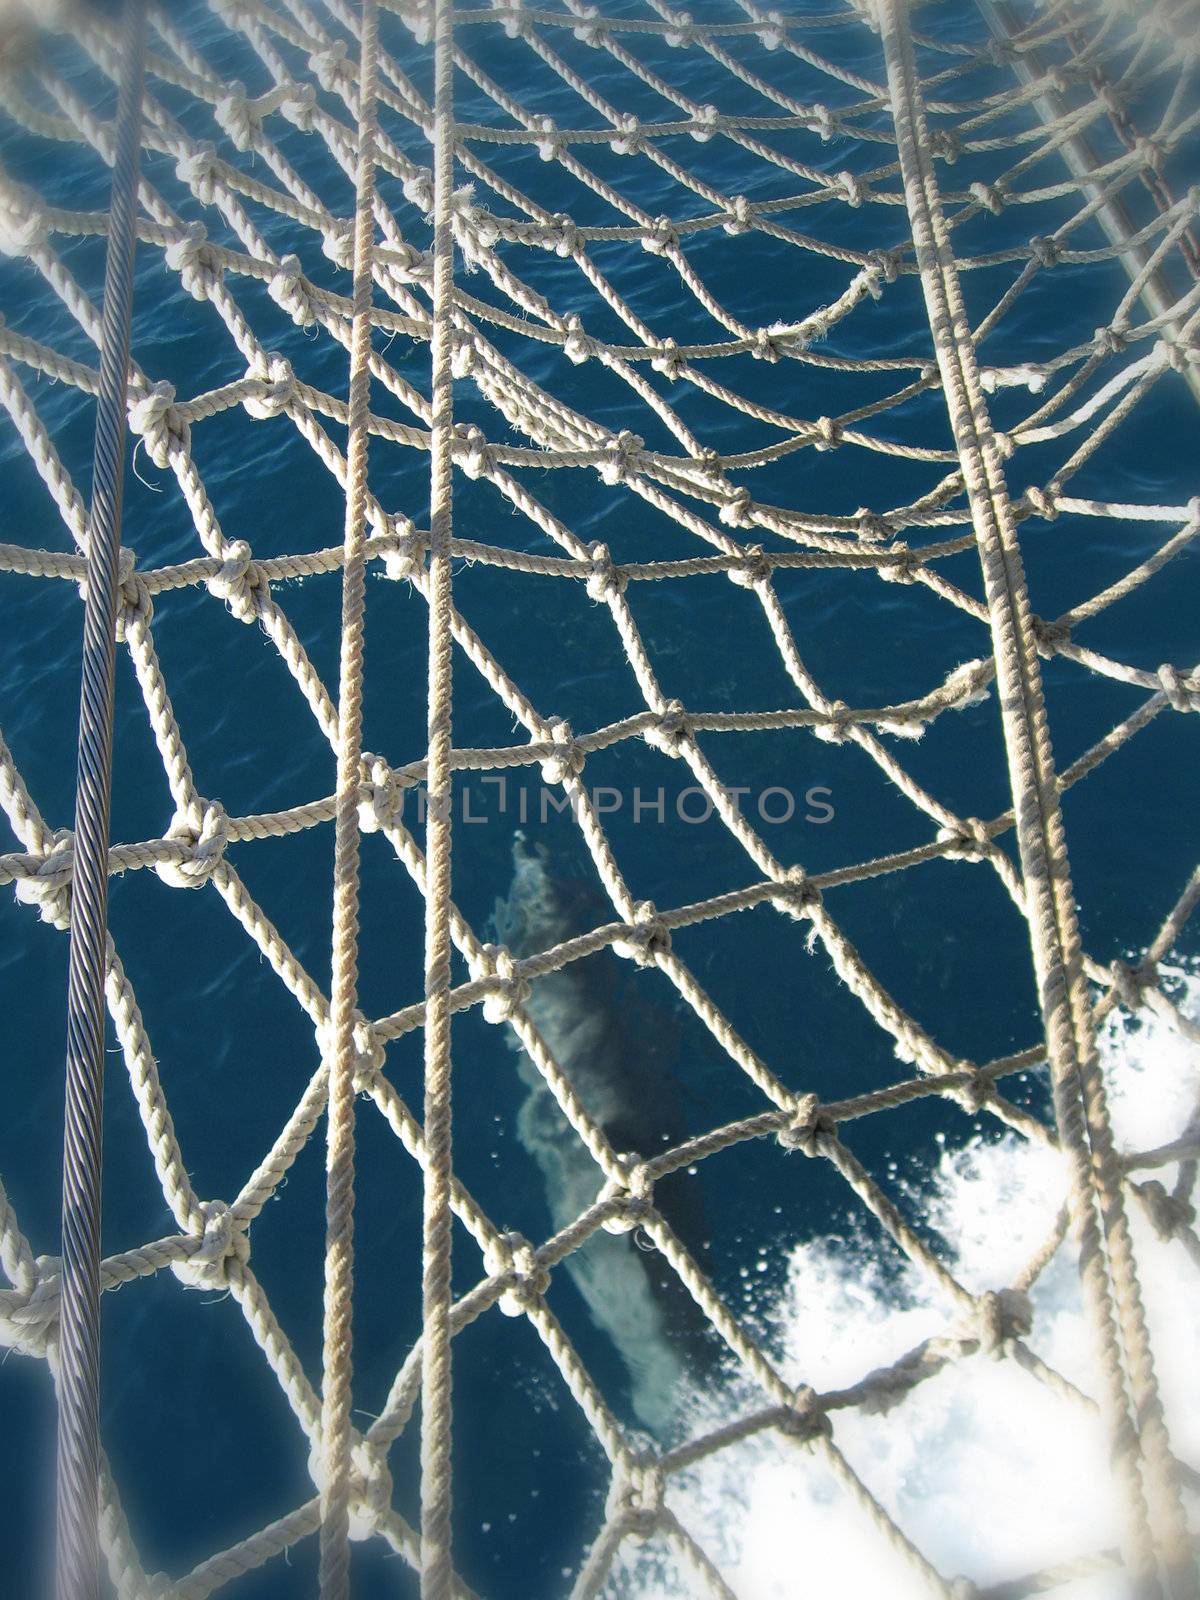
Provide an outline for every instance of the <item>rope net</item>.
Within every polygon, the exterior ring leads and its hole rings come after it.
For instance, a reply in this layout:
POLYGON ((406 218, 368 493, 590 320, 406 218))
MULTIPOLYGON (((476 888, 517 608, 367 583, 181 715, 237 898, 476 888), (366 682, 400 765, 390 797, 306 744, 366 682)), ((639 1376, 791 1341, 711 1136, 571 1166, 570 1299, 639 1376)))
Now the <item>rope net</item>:
MULTIPOLYGON (((1200 531, 1200 500, 1156 505, 1089 495, 1090 475, 1151 407, 1200 393, 1196 220, 1195 5, 1094 10, 1062 0, 990 35, 975 10, 782 12, 741 0, 690 16, 664 5, 459 8, 305 0, 215 0, 186 12, 155 6, 148 23, 129 426, 158 500, 126 518, 117 631, 170 792, 160 825, 110 848, 110 875, 155 876, 172 892, 155 914, 167 940, 184 890, 218 899, 312 1029, 289 1111, 235 1193, 202 1199, 126 964, 110 936, 105 983, 112 1026, 173 1230, 104 1257, 104 1290, 165 1273, 234 1300, 302 1435, 314 1487, 298 1505, 168 1578, 147 1576, 109 1468, 101 1466, 101 1538, 115 1590, 201 1600, 320 1534, 322 1594, 345 1594, 351 1539, 382 1539, 436 1596, 470 1593, 450 1541, 450 1378, 459 1334, 501 1310, 529 1325, 526 1347, 597 1442, 612 1476, 606 1506, 571 1579, 578 1599, 616 1590, 631 1543, 653 1540, 695 1593, 732 1594, 716 1558, 673 1506, 674 1476, 768 1429, 820 1464, 936 1595, 985 1592, 934 1567, 838 1445, 839 1414, 886 1407, 902 1429, 907 1394, 951 1365, 997 1355, 1074 1407, 1101 1411, 1125 1514, 1111 1548, 987 1592, 1032 1593, 1116 1563, 1192 1594, 1195 1572, 1140 1299, 1128 1217, 1141 1211, 1194 1255, 1195 1126, 1155 1152, 1115 1148, 1094 1037, 1113 1011, 1151 1013, 1195 1043, 1162 973, 1200 896, 1200 880, 1145 886, 1162 927, 1137 963, 1098 959, 1080 942, 1060 801, 1101 769, 1136 789, 1125 747, 1200 708, 1200 678, 1184 659, 1148 666, 1103 646, 1109 610, 1159 592, 1200 531), (656 1203, 656 1184, 755 1148, 765 1184, 795 1179, 777 1148, 804 1153, 943 1298, 939 1334, 837 1394, 795 1383, 656 1203), (537 987, 611 950, 694 1016, 748 1093, 747 1113, 654 1151, 617 1149, 537 1019, 537 987), (619 1416, 551 1303, 565 1265, 600 1231, 641 1230, 756 1392, 746 1415, 665 1445, 619 1416), (944 862, 999 884, 1013 938, 1030 944, 1041 1012, 1021 1043, 967 1056, 888 989, 845 931, 854 886, 917 876, 944 862), (1008 1283, 962 1283, 947 1245, 855 1148, 859 1123, 945 1103, 958 1138, 978 1120, 1063 1153, 1063 1202, 1034 1258, 1008 1283), (531 1242, 476 1202, 451 1135, 461 1018, 472 1011, 512 1038, 594 1171, 594 1198, 551 1236, 531 1242), (476 869, 452 780, 532 772, 557 799, 606 905, 602 916, 542 949, 504 949, 459 910, 476 869), (379 1118, 422 1172, 424 1313, 384 1403, 367 1427, 350 1408, 355 1135, 379 1118), (717 997, 687 958, 694 929, 731 939, 756 907, 796 961, 854 998, 895 1069, 838 1100, 819 1099, 801 1064, 756 1051, 754 996, 717 997), (235 650, 239 624, 270 642, 323 760, 326 790, 243 815, 214 798, 226 725, 189 690, 177 719, 168 661, 235 650), (589 780, 609 761, 646 746, 647 770, 682 772, 730 848, 704 894, 654 904, 642 896, 589 780), (329 1178, 325 1354, 298 1354, 254 1268, 254 1225, 305 1150, 325 1140, 329 1178), (815 739, 832 775, 905 801, 905 825, 817 871, 738 800, 741 771, 786 774, 815 739), (728 582, 715 615, 777 656, 784 703, 708 710, 656 645, 655 619, 728 582), (364 624, 385 585, 429 662, 427 744, 364 751, 364 624), (337 834, 331 979, 323 983, 282 933, 258 851, 333 823, 337 834), (805 597, 834 578, 852 592, 878 682, 913 682, 913 692, 852 704, 806 654, 805 597), (424 972, 382 1012, 365 1005, 358 976, 362 885, 384 882, 394 925, 421 939, 393 864, 415 885, 425 920, 424 972), (1096 1348, 1094 1395, 1041 1359, 1034 1287, 1060 1247, 1077 1251, 1096 1348), (924 751, 976 717, 1012 791, 994 815, 961 815, 925 776, 924 751), (1072 689, 1099 684, 1125 708, 1059 770, 1050 752, 1042 670, 1072 689), (534 683, 506 670, 514 618, 570 614, 583 642, 534 683), (1069 538, 1082 597, 1044 616, 1031 608, 1022 561, 1069 538), (323 508, 310 527, 284 526, 244 480, 272 456, 323 508), (944 673, 901 657, 943 619, 977 638, 975 654, 944 673), (624 696, 621 714, 582 726, 559 682, 578 668, 624 696), (1054 348, 1054 273, 1100 313, 1096 334, 1054 348), (175 329, 203 341, 211 383, 200 393, 168 383, 175 329), (390 1448, 420 1427, 420 1502, 391 1482, 390 1448), (470 602, 480 568, 510 584, 512 613, 470 602), (471 748, 450 734, 489 715, 517 732, 471 748), (345 502, 345 542, 308 537, 327 524, 345 502), (327 650, 342 575, 341 663, 327 650), (1019 354, 1040 316, 1037 359, 1019 354)), ((0 248, 11 261, 0 360, 9 463, 28 457, 52 514, 0 546, 11 628, 38 648, 36 593, 67 596, 87 579, 87 507, 65 434, 97 392, 101 278, 119 34, 104 12, 60 4, 48 22, 11 24, 1 70, 0 248), (96 205, 57 203, 65 172, 96 205)), ((0 798, 17 842, 0 875, 47 924, 70 927, 72 836, 21 777, 39 728, 0 744, 0 798)), ((56 1366, 59 1273, 0 1190, 0 1343, 56 1366)))

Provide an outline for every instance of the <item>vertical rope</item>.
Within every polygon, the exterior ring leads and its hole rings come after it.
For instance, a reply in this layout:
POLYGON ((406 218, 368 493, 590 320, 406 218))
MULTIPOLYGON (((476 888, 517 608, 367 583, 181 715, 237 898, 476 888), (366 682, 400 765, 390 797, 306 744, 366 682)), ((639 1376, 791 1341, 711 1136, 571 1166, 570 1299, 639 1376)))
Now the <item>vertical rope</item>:
POLYGON ((451 1208, 450 927, 451 823, 452 600, 451 567, 453 404, 451 338, 454 295, 454 250, 452 204, 454 149, 452 0, 435 0, 434 196, 432 369, 431 523, 429 615, 427 875, 425 929, 426 986, 424 1127, 427 1157, 424 1174, 421 1474, 421 1536, 422 1600, 447 1600, 452 1586, 450 1539, 451 1475, 451 1382, 450 1335, 452 1222, 451 1208))
POLYGON ((1105 1411, 1115 1465, 1126 1494, 1130 1566, 1146 1581, 1153 1582, 1153 1549, 1139 1465, 1144 1464, 1168 1564, 1177 1578, 1186 1567, 1187 1538, 1177 1480, 1158 1395, 1121 1191, 1122 1174, 1115 1150, 1098 1059, 1028 593, 999 453, 979 380, 977 361, 931 159, 905 0, 881 0, 879 9, 902 175, 925 299, 946 401, 970 503, 987 596, 1034 961, 1046 1029, 1056 1120, 1069 1165, 1072 1219, 1080 1242, 1083 1286, 1099 1344, 1105 1411))
POLYGON ((376 0, 362 0, 349 395, 348 479, 345 523, 340 656, 331 997, 328 1043, 327 1187, 321 1444, 323 1449, 320 1546, 320 1593, 323 1600, 344 1600, 349 1592, 349 1555, 356 1040, 360 849, 358 807, 361 775, 366 528, 376 130, 377 21, 376 0))
POLYGON ((126 0, 123 21, 124 69, 119 89, 104 292, 99 383, 88 538, 70 924, 62 1214, 62 1286, 59 1330, 56 1583, 59 1600, 92 1600, 99 1594, 99 1446, 100 1248, 108 864, 116 614, 141 122, 145 0, 126 0))

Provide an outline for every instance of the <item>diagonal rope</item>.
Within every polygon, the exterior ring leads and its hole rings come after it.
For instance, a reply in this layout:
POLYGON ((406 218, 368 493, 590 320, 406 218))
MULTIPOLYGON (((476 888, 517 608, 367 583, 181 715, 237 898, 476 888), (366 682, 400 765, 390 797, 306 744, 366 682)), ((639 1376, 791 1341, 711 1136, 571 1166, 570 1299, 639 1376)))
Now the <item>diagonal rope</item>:
POLYGON ((1034 960, 1046 1029, 1057 1125, 1069 1163, 1071 1211, 1081 1248, 1081 1274, 1099 1348, 1107 1421, 1116 1469, 1124 1485, 1132 1570, 1152 1582, 1151 1532, 1139 1468, 1145 1469, 1168 1566, 1181 1578, 1189 1547, 1175 1468, 1163 1422, 1122 1196, 1120 1174, 1098 1062, 1059 798, 1027 587, 999 452, 979 380, 977 361, 934 173, 905 0, 883 0, 880 15, 901 167, 926 306, 947 405, 969 497, 986 588, 1034 960))
POLYGON ((327 1184, 323 1380, 321 1419, 323 1458, 320 1546, 320 1592, 323 1600, 344 1600, 349 1592, 349 1517, 351 1493, 351 1414, 356 1048, 360 849, 358 806, 362 747, 363 667, 371 329, 375 183, 377 14, 375 0, 362 0, 348 441, 339 688, 332 970, 327 1129, 327 1184))
POLYGON ((59 1600, 93 1600, 99 1593, 99 1463, 100 1248, 108 859, 117 592, 141 127, 145 0, 126 0, 123 19, 124 68, 118 105, 104 293, 100 375, 93 462, 93 491, 88 533, 74 853, 71 898, 62 1208, 62 1278, 58 1360, 59 1410, 58 1421, 56 1586, 59 1600))
POLYGON ((451 1356, 450 1345, 452 1218, 450 955, 451 951, 451 834, 452 590, 451 557, 454 418, 452 356, 454 286, 453 180, 454 176, 453 0, 437 0, 434 13, 433 252, 432 387, 428 722, 425 935, 425 1074, 424 1123, 427 1157, 424 1172, 421 1475, 421 1600, 446 1600, 453 1581, 451 1550, 451 1356))

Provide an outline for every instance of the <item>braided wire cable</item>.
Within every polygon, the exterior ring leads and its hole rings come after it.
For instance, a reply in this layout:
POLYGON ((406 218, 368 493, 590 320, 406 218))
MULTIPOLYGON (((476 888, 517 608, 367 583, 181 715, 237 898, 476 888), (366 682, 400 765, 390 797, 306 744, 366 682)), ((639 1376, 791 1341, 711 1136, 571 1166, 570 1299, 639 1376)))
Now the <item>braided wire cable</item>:
POLYGON ((62 1281, 59 1331, 56 1584, 59 1600, 91 1600, 99 1593, 99 1442, 100 1254, 108 854, 117 588, 140 145, 145 0, 125 0, 123 31, 125 62, 118 106, 105 277, 99 392, 94 445, 92 498, 88 534, 74 851, 72 866, 62 1205, 62 1281))

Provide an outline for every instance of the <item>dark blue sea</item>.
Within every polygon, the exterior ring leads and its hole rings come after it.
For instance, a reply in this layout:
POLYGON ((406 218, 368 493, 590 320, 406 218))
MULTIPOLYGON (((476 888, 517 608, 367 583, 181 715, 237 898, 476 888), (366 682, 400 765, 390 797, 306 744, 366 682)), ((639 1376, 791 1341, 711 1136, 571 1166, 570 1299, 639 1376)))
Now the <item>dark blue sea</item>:
MULTIPOLYGON (((307 1443, 231 1298, 186 1289, 167 1271, 105 1296, 103 1438, 146 1569, 176 1575, 308 1499, 307 1443)), ((319 1061, 311 1024, 210 887, 188 894, 136 870, 112 881, 111 931, 137 995, 196 1193, 232 1198, 272 1142, 319 1061)), ((506 1600, 562 1593, 599 1519, 607 1483, 604 1457, 531 1327, 491 1310, 455 1342, 459 1568, 479 1594, 506 1600)), ((827 907, 890 992, 954 1055, 982 1062, 1037 1042, 1039 1024, 1024 926, 992 871, 938 862, 829 891, 827 907)), ((331 795, 335 759, 273 645, 197 585, 156 597, 153 634, 199 790, 238 816, 331 795)), ((885 1037, 796 925, 766 907, 678 930, 673 946, 750 1046, 789 1087, 838 1099, 909 1075, 885 1037)), ((1065 797, 1066 823, 1086 949, 1104 963, 1145 947, 1194 867, 1198 719, 1168 714, 1065 797)), ((701 746, 783 862, 821 871, 925 843, 935 831, 860 750, 797 731, 701 734, 701 746), (799 801, 787 821, 763 821, 753 810, 772 786, 799 801)), ((805 662, 826 693, 855 707, 908 699, 990 649, 986 627, 919 586, 885 585, 858 571, 785 569, 776 586, 805 662)), ((35 1254, 57 1255, 67 937, 0 893, 0 1011, 4 1025, 0 1174, 35 1254)), ((584 733, 644 707, 608 612, 576 584, 458 562, 454 603, 536 707, 584 733)), ((691 1237, 718 1291, 757 1328, 797 1241, 852 1231, 852 1198, 833 1173, 768 1141, 725 1151, 688 1180, 691 1237)), ((71 825, 82 612, 74 584, 0 574, 0 729, 51 826, 71 825)), ((370 1101, 359 1101, 354 1404, 367 1427, 420 1328, 420 1173, 370 1101)), ((717 576, 630 585, 628 599, 664 692, 698 711, 769 709, 799 705, 753 594, 717 576)), ((697 1134, 765 1105, 662 977, 595 956, 587 981, 648 1128, 659 1114, 697 1134)), ((265 557, 340 543, 342 492, 286 418, 252 423, 238 407, 193 427, 192 450, 224 532, 265 557)), ((756 881, 761 874, 718 820, 681 821, 679 767, 636 738, 590 757, 585 779, 621 797, 604 822, 634 897, 672 908, 756 881), (631 802, 665 787, 664 817, 631 802)), ((505 1033, 469 1010, 453 1023, 456 1172, 495 1223, 541 1241, 553 1230, 552 1197, 518 1117, 529 1093, 505 1033)), ((586 910, 596 879, 570 815, 541 818, 537 768, 510 776, 503 816, 496 791, 464 777, 476 823, 455 828, 454 901, 481 938, 496 938, 496 905, 510 900, 523 788, 525 842, 586 910)), ((54 1397, 43 1365, 10 1353, 0 1372, 0 1540, 11 1600, 37 1594, 49 1520, 54 1397)), ((252 1229, 252 1264, 310 1380, 319 1384, 325 1151, 319 1128, 252 1229)), ((399 765, 425 755, 426 603, 374 563, 368 583, 366 746, 399 765)), ((688 238, 686 257, 716 298, 752 326, 795 320, 841 293, 853 269, 767 237, 712 229, 688 238)), ((1180 376, 1168 372, 1072 486, 1097 498, 1181 505, 1198 490, 1197 410, 1180 376)), ((137 257, 134 356, 185 399, 242 376, 245 366, 211 307, 184 296, 157 248, 137 257)), ((333 828, 327 826, 231 847, 229 859, 314 980, 328 992, 333 828)), ((1173 525, 1065 515, 1022 528, 1034 610, 1050 618, 1114 582, 1163 543, 1173 525)), ((361 1009, 375 1018, 422 995, 422 900, 382 835, 363 838, 361 1009)), ((744 479, 763 502, 845 514, 909 502, 944 469, 849 447, 798 451, 744 479)), ((996 695, 891 746, 910 773, 961 816, 993 817, 1008 801, 996 695)), ((996 366, 1038 359, 1090 339, 1127 287, 1120 263, 1044 270, 984 347, 996 366)), ((604 539, 617 562, 684 557, 708 548, 629 491, 605 488, 592 470, 520 470, 520 480, 584 540, 604 539)), ((1081 643, 1139 668, 1195 661, 1200 565, 1190 549, 1133 596, 1078 629, 1081 643)), ((115 1253, 172 1232, 116 1040, 109 1040, 104 1249, 115 1253)), ((118 652, 112 838, 123 843, 161 836, 174 810, 127 653, 118 652)), ((553 347, 492 325, 487 335, 543 387, 608 426, 678 450, 658 419, 596 361, 573 367, 553 347)), ((837 414, 890 392, 897 374, 855 376, 741 356, 709 365, 719 381, 798 417, 837 414)), ((881 1179, 893 1161, 917 1185, 945 1138, 962 1142, 982 1128, 952 1104, 924 1101, 850 1126, 847 1142, 881 1179)), ((651 328, 682 343, 726 337, 665 263, 627 243, 598 243, 593 256, 651 328)), ((102 210, 108 181, 95 153, 35 137, 2 118, 2 171, 60 208, 102 210)), ((1145 696, 1057 657, 1043 665, 1056 755, 1065 767, 1145 696)), ((204 553, 173 478, 138 452, 126 479, 124 540, 150 568, 204 553)), ((599 116, 497 27, 463 26, 463 43, 494 79, 563 126, 599 126, 599 116)), ((929 357, 919 282, 908 274, 837 327, 821 351, 929 357)), ((259 338, 313 384, 344 397, 346 352, 291 323, 256 279, 227 280, 259 338)), ((0 424, 4 542, 68 551, 72 542, 10 421, 0 424)), ((7 326, 90 363, 95 353, 32 265, 0 260, 0 303, 7 326)), ((620 1419, 638 1428, 628 1368, 568 1272, 556 1272, 548 1298, 620 1419)), ((731 113, 770 114, 771 105, 706 56, 640 37, 628 46, 693 96, 731 113)), ((274 587, 323 681, 336 693, 340 580, 336 573, 274 587)), ((724 139, 663 145, 724 193, 760 199, 795 191, 798 181, 724 139)), ((86 395, 17 369, 81 494, 88 494, 94 407, 86 395)), ((456 478, 455 533, 512 549, 561 553, 486 482, 456 478)), ((600 338, 630 338, 569 261, 509 246, 505 261, 600 338)), ((514 146, 476 148, 548 209, 603 224, 613 211, 560 168, 514 146)), ((652 165, 589 144, 578 156, 654 215, 699 216, 708 206, 652 165)), ((904 207, 828 202, 796 213, 795 227, 864 249, 905 240, 904 207)), ((455 659, 454 742, 507 746, 526 737, 462 653, 455 659)), ((429 525, 427 458, 374 440, 369 483, 387 509, 429 525)), ((1060 199, 973 219, 955 237, 960 255, 980 254, 1051 232, 1070 212, 1060 199)), ((678 114, 620 65, 562 32, 554 46, 622 110, 660 119, 678 114)), ((670 400, 704 443, 726 452, 782 437, 681 382, 670 400)), ((179 6, 176 20, 221 77, 269 88, 261 61, 203 7, 179 6)), ((351 215, 353 191, 320 142, 273 115, 268 131, 334 212, 351 215)), ((794 96, 844 106, 860 92, 752 40, 728 47, 794 96)), ((239 1600, 274 1600, 315 1592, 314 1539, 230 1588, 239 1600)), ((826 168, 862 171, 888 161, 888 146, 791 132, 762 136, 826 168)), ((882 437, 946 447, 950 434, 937 391, 862 425, 882 437)), ((252 203, 254 222, 279 255, 294 250, 315 282, 349 288, 307 231, 252 203)), ((378 1542, 355 1546, 356 1595, 415 1594, 414 1576, 378 1542)), ((878 40, 849 14, 814 44, 844 66, 881 78, 878 40)), ((168 156, 149 154, 144 169, 183 217, 231 239, 221 216, 185 195, 168 156)), ((46 53, 104 117, 113 94, 64 39, 45 36, 46 53)), ((413 1031, 387 1048, 387 1077, 419 1113, 422 1036, 413 1031)), ((1010 467, 1012 492, 1046 482, 1078 437, 1022 449, 1010 467)), ((51 242, 98 305, 104 243, 62 234, 51 242)), ((958 0, 920 15, 946 42, 987 36, 972 4, 958 0)), ((417 1519, 416 1419, 391 1456, 398 1508, 417 1519)), ((521 442, 466 378, 456 384, 456 414, 502 441, 521 442)), ((383 43, 430 94, 430 54, 388 13, 383 43)), ((208 109, 154 78, 151 89, 195 138, 219 137, 208 109)), ((428 394, 428 346, 376 335, 396 371, 428 394)), ((975 323, 1016 275, 1013 264, 963 274, 975 323)), ((428 246, 428 226, 385 172, 379 188, 415 245, 428 246)), ((497 109, 460 73, 459 120, 497 122, 497 109)), ((1000 169, 994 153, 938 170, 957 190, 1000 169)), ((995 425, 1009 427, 1036 404, 1021 387, 995 394, 995 425)), ((941 564, 952 583, 980 597, 978 561, 970 549, 941 564)), ((456 1292, 480 1278, 478 1247, 456 1234, 456 1292)), ((988 68, 945 91, 970 100, 1012 81, 988 68)), ((388 112, 386 128, 413 160, 428 163, 420 133, 388 112)), ((1044 1111, 1045 1086, 1036 1073, 1009 1085, 1013 1099, 1044 1111)), ((1200 176, 1194 142, 1170 171, 1179 194, 1200 176)), ((459 280, 480 301, 504 299, 480 270, 459 280)), ((993 132, 1030 125, 1028 108, 996 120, 993 132)), ((1094 135, 1105 157, 1119 149, 1103 118, 1094 135)), ((1135 181, 1128 200, 1140 219, 1150 203, 1135 181)), ((743 14, 705 0, 704 21, 743 14)), ((1025 182, 1058 180, 1052 159, 1025 182)), ((925 73, 955 59, 922 53, 925 73)))

